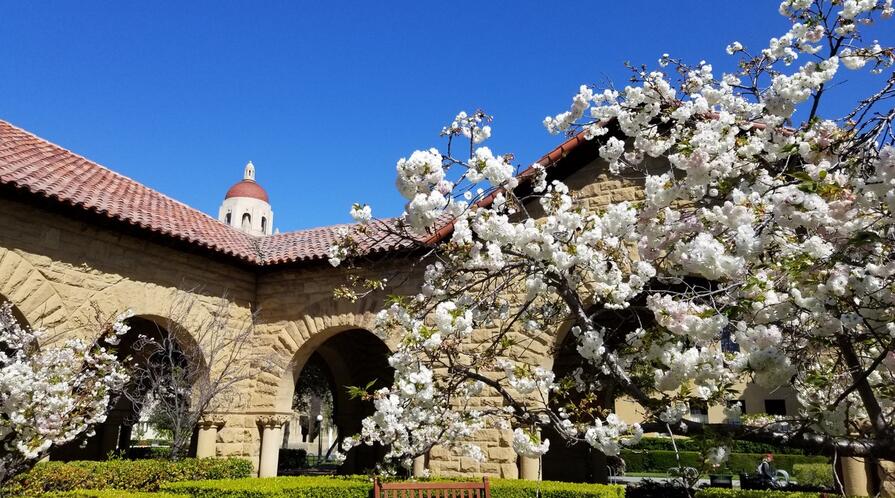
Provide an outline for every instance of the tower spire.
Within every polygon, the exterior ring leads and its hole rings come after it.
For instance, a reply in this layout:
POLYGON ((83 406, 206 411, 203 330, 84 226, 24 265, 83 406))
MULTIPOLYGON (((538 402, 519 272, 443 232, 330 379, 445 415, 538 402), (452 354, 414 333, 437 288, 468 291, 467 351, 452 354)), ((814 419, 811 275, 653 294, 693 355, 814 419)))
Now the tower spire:
POLYGON ((255 179, 255 169, 253 164, 250 160, 245 167, 244 174, 244 179, 246 180, 250 180, 254 181, 255 179))

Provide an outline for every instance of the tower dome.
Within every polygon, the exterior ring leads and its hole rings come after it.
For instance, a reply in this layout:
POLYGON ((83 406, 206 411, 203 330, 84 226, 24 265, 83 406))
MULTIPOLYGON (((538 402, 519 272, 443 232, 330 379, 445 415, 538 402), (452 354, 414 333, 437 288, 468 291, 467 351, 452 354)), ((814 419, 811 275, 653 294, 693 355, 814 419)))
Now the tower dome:
POLYGON ((227 224, 254 235, 269 235, 273 232, 272 225, 273 215, 267 192, 255 181, 255 167, 251 161, 245 166, 243 179, 228 189, 219 212, 219 220, 227 224))

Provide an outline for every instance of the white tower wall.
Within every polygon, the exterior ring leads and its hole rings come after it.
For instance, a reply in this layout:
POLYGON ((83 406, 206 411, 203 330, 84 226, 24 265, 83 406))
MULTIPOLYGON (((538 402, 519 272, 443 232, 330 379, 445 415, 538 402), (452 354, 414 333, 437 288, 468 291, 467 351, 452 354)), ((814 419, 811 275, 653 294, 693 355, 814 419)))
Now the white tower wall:
POLYGON ((225 199, 220 208, 219 215, 219 220, 224 222, 234 227, 255 235, 268 235, 272 234, 273 213, 271 207, 268 203, 261 200, 249 197, 233 197, 225 199), (248 228, 243 225, 244 215, 248 215, 249 221, 248 228), (227 217, 230 214, 229 222, 227 217))
MULTIPOLYGON (((219 220, 229 225, 253 235, 269 235, 273 233, 273 212, 270 204, 264 200, 253 197, 233 196, 225 199, 219 210, 219 220)), ((255 174, 254 165, 250 161, 245 169, 243 182, 249 182, 254 183, 255 174)))

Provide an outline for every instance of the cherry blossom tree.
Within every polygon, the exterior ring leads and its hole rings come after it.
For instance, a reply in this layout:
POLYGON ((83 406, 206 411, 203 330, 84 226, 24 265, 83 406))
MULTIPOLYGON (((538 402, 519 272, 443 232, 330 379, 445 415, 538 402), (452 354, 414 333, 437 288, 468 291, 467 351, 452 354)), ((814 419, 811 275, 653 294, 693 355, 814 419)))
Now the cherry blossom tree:
POLYGON ((105 420, 110 399, 126 382, 127 376, 111 348, 128 329, 124 322, 130 315, 126 313, 119 316, 113 321, 105 321, 98 327, 100 332, 93 341, 80 337, 63 340, 50 334, 45 330, 24 327, 15 319, 10 303, 0 306, 0 445, 0 486, 17 474, 29 469, 54 447, 71 441, 105 420))
MULTIPOLYGON (((345 444, 380 443, 389 447, 388 459, 405 465, 438 443, 483 458, 483 450, 467 442, 477 430, 494 427, 514 430, 514 450, 532 458, 548 452, 551 442, 539 437, 539 428, 550 424, 566 441, 585 441, 608 456, 636 443, 644 431, 718 435, 877 458, 895 459, 895 162, 893 49, 865 39, 864 30, 892 16, 892 0, 784 0, 778 9, 791 28, 757 52, 733 41, 726 51, 740 60, 735 71, 718 75, 706 61, 692 66, 665 54, 655 70, 634 66, 631 83, 620 91, 582 86, 569 110, 543 121, 549 133, 578 135, 594 144, 611 174, 641 182, 643 198, 590 211, 541 163, 519 172, 511 155, 498 155, 482 144, 491 136, 491 118, 482 112, 461 113, 442 132, 447 148, 416 151, 397 162, 397 188, 409 203, 399 220, 375 220, 369 207, 358 203, 350 211, 359 224, 331 249, 331 263, 357 268, 339 296, 357 298, 389 284, 363 276, 365 250, 385 238, 397 238, 426 265, 418 294, 392 297, 377 318, 376 333, 402 338, 389 361, 396 371, 394 385, 368 394, 377 410, 345 444), (799 395, 799 413, 744 424, 702 423, 684 420, 690 403, 734 405, 741 380, 772 388, 790 385, 799 395), (568 330, 581 366, 563 379, 529 361, 540 337, 568 330), (827 115, 825 95, 851 70, 875 73, 877 87, 844 116, 827 115), (642 425, 627 425, 613 411, 611 399, 624 395, 643 406, 647 419, 642 425), (474 400, 485 392, 502 397, 502 406, 483 406, 474 400), (722 338, 731 338, 739 347, 727 352, 720 347, 722 338)), ((723 461, 728 451, 720 447, 708 452, 713 464, 723 461)))

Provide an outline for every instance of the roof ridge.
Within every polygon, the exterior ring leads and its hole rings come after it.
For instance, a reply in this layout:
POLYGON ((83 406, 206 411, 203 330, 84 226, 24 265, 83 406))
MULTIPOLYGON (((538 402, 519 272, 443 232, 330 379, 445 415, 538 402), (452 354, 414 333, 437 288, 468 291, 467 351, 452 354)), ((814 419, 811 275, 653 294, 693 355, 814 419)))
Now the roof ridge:
MULTIPOLYGON (((351 222, 312 227, 267 235, 252 235, 221 221, 202 211, 142 183, 0 118, 0 183, 12 186, 35 196, 56 201, 77 209, 95 213, 164 237, 181 241, 261 267, 282 264, 326 260, 330 248, 342 230, 357 225, 351 222)), ((384 229, 377 238, 367 241, 361 249, 370 254, 406 249, 409 242, 384 229)), ((558 162, 585 141, 579 132, 536 161, 543 166, 549 167, 558 162)), ((417 242, 436 243, 448 236, 453 227, 453 221, 445 220, 445 224, 428 237, 417 242)), ((375 227, 388 226, 399 223, 400 217, 376 219, 375 227)), ((516 174, 521 181, 529 181, 534 175, 534 168, 530 166, 516 174)), ((495 189, 479 204, 488 205, 501 189, 495 189)))
POLYGON ((197 213, 239 234, 246 234, 220 221, 208 214, 202 211, 164 193, 162 191, 147 185, 142 182, 109 168, 98 162, 84 156, 45 138, 39 136, 31 132, 13 124, 6 120, 0 118, 0 122, 30 137, 53 147, 65 153, 87 162, 118 177, 143 187, 156 193, 165 199, 197 213))

